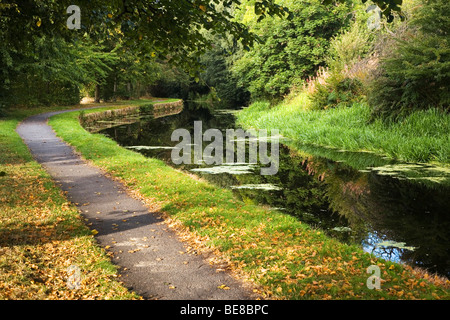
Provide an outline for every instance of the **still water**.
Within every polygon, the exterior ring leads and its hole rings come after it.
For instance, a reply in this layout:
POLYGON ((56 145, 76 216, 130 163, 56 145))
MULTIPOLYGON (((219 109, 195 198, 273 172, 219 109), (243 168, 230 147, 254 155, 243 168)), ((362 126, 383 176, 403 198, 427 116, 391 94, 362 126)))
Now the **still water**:
MULTIPOLYGON (((364 250, 382 258, 423 268, 446 276, 450 276, 450 169, 428 165, 400 163, 370 153, 358 152, 348 152, 304 145, 285 139, 280 141, 279 169, 277 175, 263 176, 257 166, 248 166, 237 172, 231 165, 228 170, 210 170, 215 166, 197 165, 180 165, 175 167, 192 172, 221 187, 231 189, 242 200, 269 206, 273 210, 278 210, 293 215, 302 221, 320 229, 343 242, 360 244, 364 250)), ((120 125, 108 124, 108 128, 95 130, 114 139, 121 145, 151 157, 159 158, 174 166, 171 160, 171 150, 178 142, 171 142, 171 134, 175 129, 184 128, 193 133, 195 121, 202 121, 203 129, 215 128, 223 130, 236 128, 234 110, 217 110, 192 103, 185 103, 184 109, 175 114, 155 117, 148 115, 136 118, 132 124, 120 125)))

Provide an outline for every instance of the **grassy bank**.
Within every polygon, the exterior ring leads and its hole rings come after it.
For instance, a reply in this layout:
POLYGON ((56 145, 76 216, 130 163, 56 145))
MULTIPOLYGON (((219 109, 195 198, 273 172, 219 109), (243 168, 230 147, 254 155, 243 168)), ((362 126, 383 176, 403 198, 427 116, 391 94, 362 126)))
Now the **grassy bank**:
POLYGON ((101 135, 87 133, 78 122, 78 112, 54 116, 49 122, 60 137, 74 146, 84 157, 121 180, 146 200, 152 207, 166 214, 171 225, 176 226, 182 236, 194 246, 213 249, 220 258, 227 261, 236 274, 255 283, 263 297, 285 299, 450 299, 446 281, 401 265, 382 260, 365 253, 357 246, 344 245, 288 215, 241 202, 234 197, 231 191, 219 188, 170 167, 159 160, 146 158, 140 154, 120 147, 112 140, 101 135), (366 268, 374 264, 380 267, 382 281, 380 290, 369 290, 366 285, 367 277, 366 268))
MULTIPOLYGON (((84 222, 74 205, 68 202, 61 190, 56 186, 51 178, 32 157, 29 151, 15 130, 19 122, 29 115, 45 111, 40 109, 14 110, 5 118, 0 118, 0 291, 0 299, 132 299, 138 297, 122 286, 117 277, 117 268, 111 262, 105 251, 99 248, 91 232, 84 222), (79 289, 69 289, 67 282, 70 276, 75 276, 70 266, 75 266, 79 268, 81 282, 79 289)), ((58 108, 45 108, 49 111, 58 108)))
POLYGON ((326 110, 306 110, 309 103, 306 93, 301 95, 289 103, 282 103, 273 107, 265 102, 256 102, 238 114, 238 123, 245 128, 278 129, 282 135, 307 144, 313 144, 352 151, 368 151, 406 161, 450 163, 450 115, 442 113, 436 110, 420 111, 413 113, 402 121, 395 123, 384 123, 380 120, 370 121, 370 109, 365 103, 355 104, 351 107, 342 107, 326 110))

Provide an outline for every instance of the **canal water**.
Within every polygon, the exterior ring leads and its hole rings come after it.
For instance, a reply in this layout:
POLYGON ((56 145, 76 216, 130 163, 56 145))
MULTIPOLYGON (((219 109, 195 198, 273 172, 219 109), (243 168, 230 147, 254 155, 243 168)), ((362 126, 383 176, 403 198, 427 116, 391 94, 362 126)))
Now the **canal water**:
MULTIPOLYGON (((219 166, 200 164, 174 165, 171 159, 172 148, 179 142, 171 142, 172 131, 183 128, 194 134, 194 121, 202 121, 203 132, 213 127, 222 131, 235 128, 235 110, 215 110, 211 107, 185 102, 184 109, 175 114, 155 117, 146 114, 129 124, 108 124, 108 128, 97 127, 96 131, 113 138, 122 146, 142 153, 147 156, 161 159, 170 165, 194 173, 223 188, 230 188, 242 200, 268 206, 272 210, 285 212, 343 242, 361 245, 364 250, 382 258, 423 268, 448 277, 450 273, 450 169, 422 164, 402 163, 365 152, 350 152, 306 145, 286 139, 280 139, 279 169, 276 175, 261 175, 259 165, 219 166)), ((203 148, 210 143, 205 141, 203 148)))

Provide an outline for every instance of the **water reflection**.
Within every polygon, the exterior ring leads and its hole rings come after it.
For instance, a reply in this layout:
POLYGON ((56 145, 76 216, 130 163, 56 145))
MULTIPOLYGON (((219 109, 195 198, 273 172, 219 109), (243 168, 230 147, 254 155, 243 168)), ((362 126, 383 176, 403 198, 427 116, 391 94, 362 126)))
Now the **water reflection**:
MULTIPOLYGON (((309 224, 322 229, 330 235, 346 243, 359 243, 368 252, 393 261, 400 261, 448 276, 450 272, 450 221, 449 172, 445 169, 424 165, 400 164, 370 153, 347 152, 297 144, 288 141, 280 147, 280 160, 278 174, 271 176, 261 176, 258 166, 246 167, 246 174, 235 174, 226 170, 219 174, 196 172, 200 176, 222 187, 231 188, 238 198, 248 202, 263 204, 290 214, 309 224)), ((146 118, 132 124, 113 127, 100 132, 111 136, 123 146, 133 147, 147 156, 160 158, 170 164, 171 148, 177 143, 171 141, 170 136, 174 129, 187 128, 192 134, 194 121, 203 120, 203 131, 210 128, 227 129, 236 128, 232 112, 212 112, 208 109, 188 106, 181 113, 156 119, 146 118)), ((192 164, 178 166, 186 171, 206 166, 192 164)))

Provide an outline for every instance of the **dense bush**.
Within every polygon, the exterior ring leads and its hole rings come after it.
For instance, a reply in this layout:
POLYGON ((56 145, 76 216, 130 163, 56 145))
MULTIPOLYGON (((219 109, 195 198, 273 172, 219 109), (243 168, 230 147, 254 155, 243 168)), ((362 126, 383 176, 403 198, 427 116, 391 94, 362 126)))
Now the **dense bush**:
POLYGON ((41 77, 37 76, 28 75, 16 78, 12 82, 8 90, 5 90, 6 97, 3 103, 6 106, 26 106, 24 107, 47 105, 70 105, 79 103, 81 98, 79 88, 75 85, 71 83, 62 81, 43 81, 41 77))
POLYGON ((312 109, 328 109, 342 104, 345 105, 350 105, 361 100, 363 89, 362 84, 358 79, 354 79, 347 77, 343 74, 334 72, 328 76, 325 83, 316 83, 314 89, 310 95, 312 109))
POLYGON ((450 50, 449 41, 450 19, 450 2, 446 0, 420 0, 421 5, 410 21, 406 22, 404 26, 395 32, 395 36, 385 40, 384 49, 381 53, 381 62, 378 69, 374 74, 369 94, 369 102, 373 107, 374 116, 397 118, 419 109, 438 108, 448 111, 450 102, 450 50))
POLYGON ((80 100, 80 89, 86 84, 100 80, 106 77, 107 72, 111 70, 109 65, 116 59, 110 52, 103 52, 102 47, 92 44, 86 39, 71 43, 62 38, 42 36, 34 36, 22 51, 16 51, 7 47, 0 51, 0 69, 5 78, 0 78, 0 97, 7 106, 15 105, 30 106, 55 104, 62 105, 77 104, 80 100))

